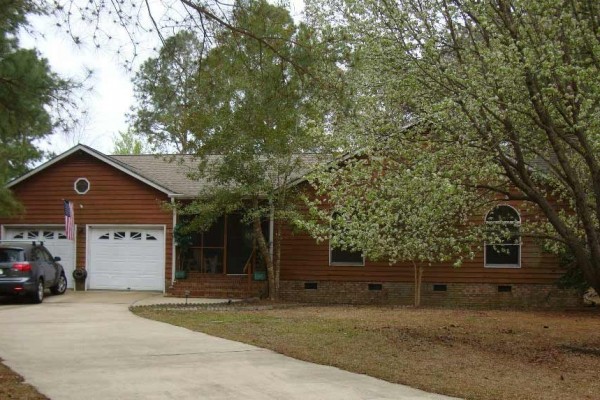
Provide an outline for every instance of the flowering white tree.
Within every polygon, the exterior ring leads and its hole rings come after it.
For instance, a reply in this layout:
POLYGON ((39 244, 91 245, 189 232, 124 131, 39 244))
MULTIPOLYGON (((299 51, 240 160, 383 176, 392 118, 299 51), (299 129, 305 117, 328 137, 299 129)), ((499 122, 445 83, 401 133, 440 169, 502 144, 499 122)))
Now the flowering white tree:
MULTIPOLYGON (((473 215, 481 214, 481 208, 493 200, 470 189, 476 180, 477 176, 465 175, 460 181, 452 178, 471 167, 464 164, 449 165, 450 157, 456 156, 456 152, 432 148, 436 143, 425 140, 418 147, 407 141, 405 146, 364 151, 333 167, 314 173, 310 180, 317 195, 307 199, 310 218, 300 223, 320 241, 329 240, 332 247, 353 251, 361 251, 366 258, 372 260, 384 260, 390 263, 409 262, 413 264, 415 275, 415 307, 420 304, 421 279, 424 267, 436 263, 449 263, 459 266, 465 257, 473 258, 476 247, 480 248, 484 233, 481 224, 472 222, 473 215), (437 155, 432 158, 425 148, 437 155)), ((486 163, 480 163, 481 170, 486 169, 486 163)))
MULTIPOLYGON (((421 121, 415 129, 429 133, 429 139, 436 142, 419 161, 427 165, 440 149, 450 152, 456 149, 456 157, 447 157, 446 176, 450 182, 459 182, 465 175, 479 178, 471 189, 477 193, 484 191, 506 199, 522 201, 543 217, 543 222, 524 224, 522 232, 545 240, 548 248, 570 254, 588 284, 600 291, 600 89, 600 35, 600 2, 589 0, 496 0, 492 1, 418 0, 328 0, 306 2, 309 19, 330 41, 343 40, 354 57, 347 65, 356 98, 357 111, 338 130, 354 135, 368 147, 380 146, 385 136, 387 148, 401 148, 409 139, 418 146, 419 134, 408 139, 400 128, 402 119, 421 121), (482 163, 490 165, 480 171, 482 163)), ((422 218, 405 233, 410 237, 427 228, 428 211, 423 210, 422 218)), ((395 191, 398 204, 410 204, 417 191, 395 191)), ((438 232, 458 239, 462 231, 438 232)), ((432 192, 443 193, 446 189, 444 185, 433 185, 432 192)), ((443 206, 424 202, 423 207, 443 206)), ((411 184, 400 176, 403 185, 411 184)))

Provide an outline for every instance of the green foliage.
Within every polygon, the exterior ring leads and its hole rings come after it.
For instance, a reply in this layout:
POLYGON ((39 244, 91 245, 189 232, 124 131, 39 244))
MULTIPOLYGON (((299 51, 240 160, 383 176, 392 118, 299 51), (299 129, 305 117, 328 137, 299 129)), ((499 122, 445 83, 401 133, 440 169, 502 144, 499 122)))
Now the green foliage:
MULTIPOLYGON (((206 204, 222 204, 249 205, 240 198, 274 199, 299 172, 307 168, 299 154, 322 149, 322 136, 316 136, 314 126, 323 118, 311 100, 311 93, 293 64, 310 65, 306 28, 295 24, 286 9, 271 5, 264 1, 238 1, 229 19, 233 25, 249 31, 257 37, 271 39, 272 48, 254 39, 227 29, 217 29, 214 35, 214 44, 208 49, 192 32, 181 32, 165 41, 158 57, 147 61, 138 74, 135 82, 138 95, 138 103, 134 115, 134 125, 138 133, 144 133, 155 150, 174 145, 176 150, 196 154, 200 162, 200 169, 194 174, 199 178, 206 178, 213 184, 195 209, 199 212, 207 208, 206 204), (282 56, 294 63, 282 60, 282 56)), ((262 206, 257 209, 249 206, 263 218, 266 211, 262 206)))
MULTIPOLYGON (((55 122, 50 114, 49 110, 56 101, 63 98, 63 93, 71 86, 51 71, 46 60, 40 57, 35 50, 21 49, 17 39, 18 29, 27 24, 26 17, 28 13, 42 12, 33 1, 19 0, 15 1, 3 0, 0 4, 0 180, 4 183, 26 172, 34 162, 39 161, 43 156, 43 152, 36 146, 36 142, 51 133, 55 122)), ((0 194, 0 214, 11 214, 17 212, 16 203, 9 190, 3 190, 0 194)))
POLYGON ((312 219, 298 222, 321 241, 329 240, 333 247, 362 252, 368 259, 394 262, 415 262, 421 265, 443 262, 452 262, 459 266, 464 257, 473 258, 475 246, 479 246, 486 233, 481 224, 473 223, 472 216, 481 213, 487 199, 468 189, 471 177, 455 180, 456 170, 449 168, 449 158, 456 155, 454 151, 450 152, 443 148, 436 148, 434 142, 420 142, 419 146, 412 146, 408 140, 404 146, 373 149, 359 153, 337 166, 314 173, 311 178, 316 195, 306 198, 312 219), (428 151, 437 156, 432 158, 428 151))
MULTIPOLYGON (((594 1, 506 0, 493 2, 469 0, 460 2, 405 0, 394 3, 374 1, 330 0, 307 2, 307 11, 314 26, 334 41, 343 42, 349 54, 348 73, 355 106, 352 117, 341 122, 338 130, 366 148, 376 148, 385 138, 388 148, 404 146, 407 138, 400 128, 403 121, 420 121, 416 129, 438 143, 436 149, 455 148, 457 157, 447 164, 449 180, 460 183, 466 176, 479 178, 471 190, 508 200, 521 200, 531 214, 541 214, 544 218, 526 221, 522 227, 524 233, 555 242, 557 247, 568 246, 588 283, 600 289, 600 277, 600 118, 597 110, 600 99, 599 71, 600 43, 596 32, 600 23, 600 3, 594 1)), ((415 134, 413 142, 416 146, 423 138, 415 134)), ((403 193, 401 199, 411 201, 403 193)))
POLYGON ((148 59, 137 73, 134 81, 137 104, 131 117, 135 134, 145 137, 155 152, 165 152, 190 153, 194 150, 193 132, 203 128, 205 93, 209 92, 214 85, 209 82, 201 82, 198 78, 205 51, 203 43, 192 32, 182 31, 166 39, 157 57, 148 59))
POLYGON ((289 220, 295 216, 296 192, 290 183, 306 171, 317 158, 308 154, 325 151, 326 135, 317 127, 322 123, 323 113, 318 106, 313 89, 305 84, 304 72, 311 67, 311 36, 306 26, 296 25, 286 9, 263 1, 238 0, 227 19, 233 28, 216 27, 212 32, 210 45, 198 38, 194 32, 181 32, 165 41, 158 57, 146 61, 135 81, 138 103, 133 115, 136 132, 147 134, 148 142, 157 150, 171 149, 196 155, 200 167, 190 175, 207 182, 206 188, 193 203, 180 208, 181 213, 195 216, 192 223, 200 229, 207 228, 218 216, 228 212, 241 212, 245 221, 253 224, 263 259, 275 268, 271 275, 278 275, 278 254, 272 260, 267 248, 268 240, 259 227, 273 214, 276 221, 289 220))
POLYGON ((114 145, 113 154, 118 155, 135 155, 146 154, 149 152, 146 145, 141 138, 132 131, 128 130, 126 131, 120 132, 118 136, 114 138, 114 145))
POLYGON ((566 289, 574 289, 583 294, 589 289, 590 285, 585 278, 581 269, 577 268, 572 268, 567 270, 563 276, 559 278, 556 284, 559 288, 566 289))
POLYGON ((175 225, 173 232, 173 236, 176 243, 181 249, 182 252, 185 252, 192 244, 192 236, 189 228, 184 222, 180 222, 175 225))

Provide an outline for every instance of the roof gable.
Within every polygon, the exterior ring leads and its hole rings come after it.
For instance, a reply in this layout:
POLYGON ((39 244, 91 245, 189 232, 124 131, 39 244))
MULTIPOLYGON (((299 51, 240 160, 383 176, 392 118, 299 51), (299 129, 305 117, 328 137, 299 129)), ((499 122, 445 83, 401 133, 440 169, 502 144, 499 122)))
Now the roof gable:
MULTIPOLYGON (((55 164, 80 151, 166 194, 170 197, 194 198, 204 189, 212 185, 209 179, 198 175, 198 159, 192 155, 106 155, 88 146, 79 144, 36 168, 8 183, 6 187, 10 188, 55 164)), ((301 167, 291 178, 290 186, 294 186, 302 181, 302 177, 317 164, 321 162, 322 156, 315 154, 300 154, 295 156, 301 167)), ((209 163, 222 161, 222 156, 213 155, 208 157, 209 163)))
POLYGON ((53 165, 63 160, 79 151, 83 152, 98 160, 107 164, 114 168, 119 170, 132 177, 170 196, 176 195, 177 193, 157 182, 133 170, 130 166, 100 152, 90 147, 80 144, 51 159, 23 175, 9 182, 6 187, 10 188, 53 165))

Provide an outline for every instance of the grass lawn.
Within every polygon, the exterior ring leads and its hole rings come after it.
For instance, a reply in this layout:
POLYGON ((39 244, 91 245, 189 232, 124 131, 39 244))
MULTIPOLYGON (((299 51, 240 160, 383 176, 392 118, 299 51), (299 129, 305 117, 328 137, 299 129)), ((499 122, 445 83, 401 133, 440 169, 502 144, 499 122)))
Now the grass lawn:
POLYGON ((23 382, 23 378, 17 374, 0 362, 0 399, 31 400, 48 400, 48 398, 40 393, 32 386, 23 382))
POLYGON ((259 305, 241 305, 201 308, 178 308, 140 307, 131 309, 138 315, 221 337, 256 345, 299 359, 332 366, 433 392, 471 399, 600 399, 600 309, 569 312, 516 311, 491 311, 335 306, 298 306, 281 304, 272 307, 259 305))

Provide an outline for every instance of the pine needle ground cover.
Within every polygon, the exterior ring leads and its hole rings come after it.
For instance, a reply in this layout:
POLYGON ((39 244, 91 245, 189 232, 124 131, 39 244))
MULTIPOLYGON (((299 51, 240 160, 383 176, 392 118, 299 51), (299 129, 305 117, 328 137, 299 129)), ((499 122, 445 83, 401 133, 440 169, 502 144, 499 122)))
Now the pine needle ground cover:
POLYGON ((24 382, 23 378, 2 363, 0 358, 0 399, 31 400, 49 400, 47 397, 41 394, 32 386, 24 382))
POLYGON ((131 309, 138 315, 205 333, 262 347, 299 359, 332 366, 433 392, 470 399, 597 399, 600 393, 600 311, 596 309, 564 312, 530 311, 489 311, 336 306, 248 305, 195 308, 183 307, 140 307, 131 309))

